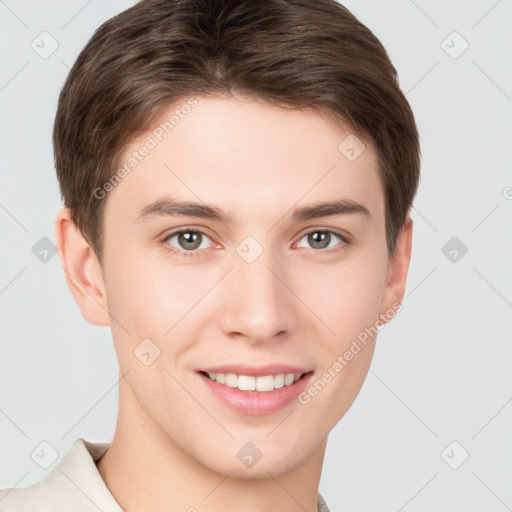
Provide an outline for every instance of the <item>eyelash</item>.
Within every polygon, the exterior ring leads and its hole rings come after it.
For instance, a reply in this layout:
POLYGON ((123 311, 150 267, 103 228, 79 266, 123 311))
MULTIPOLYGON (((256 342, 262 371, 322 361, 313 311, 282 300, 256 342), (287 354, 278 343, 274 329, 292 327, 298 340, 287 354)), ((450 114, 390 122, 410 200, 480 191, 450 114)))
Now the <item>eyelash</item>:
MULTIPOLYGON (((162 243, 167 246, 166 248, 167 252, 178 255, 182 257, 196 257, 200 255, 201 250, 181 251, 169 246, 167 241, 174 236, 189 232, 198 233, 207 237, 210 238, 206 233, 198 229, 186 228, 182 228, 182 229, 169 233, 162 239, 162 243)), ((337 246, 333 249, 319 249, 317 250, 313 249, 313 251, 324 254, 327 253, 334 253, 340 251, 343 246, 350 245, 351 241, 347 235, 343 235, 333 230, 315 228, 304 233, 300 236, 299 241, 306 236, 310 234, 319 232, 322 233, 328 233, 333 234, 341 239, 341 247, 337 246)))

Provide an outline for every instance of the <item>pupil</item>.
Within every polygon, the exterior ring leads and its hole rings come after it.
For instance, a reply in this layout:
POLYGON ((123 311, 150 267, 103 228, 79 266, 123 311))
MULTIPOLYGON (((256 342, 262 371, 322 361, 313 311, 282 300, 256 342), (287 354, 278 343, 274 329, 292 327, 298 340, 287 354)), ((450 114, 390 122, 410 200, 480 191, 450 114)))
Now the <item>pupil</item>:
POLYGON ((199 232, 189 231, 191 232, 184 232, 180 234, 179 239, 180 244, 183 248, 188 249, 196 249, 200 244, 200 240, 198 244, 199 236, 199 232))
POLYGON ((330 233, 324 232, 322 232, 318 231, 320 232, 315 232, 310 234, 309 237, 309 241, 312 247, 319 248, 324 248, 328 246, 330 239, 330 233), (323 242, 327 241, 327 243, 323 242))

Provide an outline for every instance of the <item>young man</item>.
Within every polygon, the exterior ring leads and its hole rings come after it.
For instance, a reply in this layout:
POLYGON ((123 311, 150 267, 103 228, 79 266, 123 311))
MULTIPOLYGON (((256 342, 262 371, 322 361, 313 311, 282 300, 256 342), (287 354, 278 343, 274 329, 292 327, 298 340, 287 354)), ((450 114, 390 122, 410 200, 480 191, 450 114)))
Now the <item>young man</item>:
POLYGON ((0 508, 4 511, 222 511, 329 511, 318 490, 328 434, 355 400, 369 368, 379 327, 395 315, 403 297, 411 249, 412 223, 408 213, 418 185, 420 157, 418 135, 411 109, 397 84, 396 73, 383 47, 371 32, 334 0, 264 0, 257 2, 189 0, 144 0, 103 24, 81 52, 61 92, 54 130, 56 167, 65 205, 55 219, 56 240, 67 283, 86 321, 111 328, 120 369, 118 423, 112 443, 94 443, 80 438, 41 482, 27 488, 1 491, 0 508))

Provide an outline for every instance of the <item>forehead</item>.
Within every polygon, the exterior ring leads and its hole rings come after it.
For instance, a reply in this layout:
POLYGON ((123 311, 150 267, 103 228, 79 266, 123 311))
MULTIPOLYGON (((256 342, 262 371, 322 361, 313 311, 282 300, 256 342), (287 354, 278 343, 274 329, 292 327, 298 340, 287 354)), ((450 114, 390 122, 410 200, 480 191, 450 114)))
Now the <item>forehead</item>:
POLYGON ((124 168, 123 177, 109 194, 106 216, 112 211, 126 219, 135 220, 139 210, 166 193, 183 199, 214 204, 230 212, 254 213, 261 215, 261 211, 281 209, 286 210, 299 203, 307 203, 320 198, 344 198, 362 203, 377 216, 383 211, 383 194, 378 171, 377 157, 371 142, 359 138, 347 127, 312 109, 300 110, 275 106, 255 99, 224 97, 196 97, 193 102, 186 99, 164 111, 147 132, 139 135, 127 146, 118 168, 124 168))

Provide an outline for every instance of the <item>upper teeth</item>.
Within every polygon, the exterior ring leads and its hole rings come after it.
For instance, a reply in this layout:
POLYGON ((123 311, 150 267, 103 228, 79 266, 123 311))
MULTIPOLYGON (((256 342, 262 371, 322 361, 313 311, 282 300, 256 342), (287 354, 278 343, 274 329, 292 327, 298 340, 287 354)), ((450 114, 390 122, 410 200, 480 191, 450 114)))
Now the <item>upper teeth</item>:
POLYGON ((221 384, 231 387, 237 388, 241 390, 258 391, 269 391, 289 385, 300 379, 302 374, 283 374, 260 376, 237 375, 232 373, 219 373, 209 372, 208 375, 211 379, 221 384))

